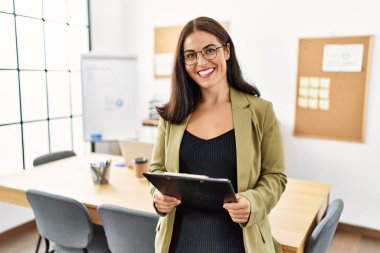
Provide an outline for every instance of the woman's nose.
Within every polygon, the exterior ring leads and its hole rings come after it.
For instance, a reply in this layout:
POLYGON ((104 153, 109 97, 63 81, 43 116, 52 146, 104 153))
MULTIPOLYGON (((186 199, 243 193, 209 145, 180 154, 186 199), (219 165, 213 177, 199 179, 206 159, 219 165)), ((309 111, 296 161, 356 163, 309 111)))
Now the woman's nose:
POLYGON ((200 65, 205 65, 203 64, 207 63, 207 61, 204 57, 202 53, 203 52, 198 52, 197 55, 197 64, 200 65))

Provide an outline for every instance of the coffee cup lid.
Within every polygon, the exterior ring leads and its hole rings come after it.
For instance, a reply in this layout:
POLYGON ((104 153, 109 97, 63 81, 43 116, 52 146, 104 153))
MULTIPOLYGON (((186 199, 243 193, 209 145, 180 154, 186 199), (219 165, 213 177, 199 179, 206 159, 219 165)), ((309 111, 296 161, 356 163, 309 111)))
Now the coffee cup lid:
POLYGON ((140 164, 141 163, 147 163, 148 162, 148 158, 146 157, 138 157, 132 160, 134 161, 132 162, 140 164))

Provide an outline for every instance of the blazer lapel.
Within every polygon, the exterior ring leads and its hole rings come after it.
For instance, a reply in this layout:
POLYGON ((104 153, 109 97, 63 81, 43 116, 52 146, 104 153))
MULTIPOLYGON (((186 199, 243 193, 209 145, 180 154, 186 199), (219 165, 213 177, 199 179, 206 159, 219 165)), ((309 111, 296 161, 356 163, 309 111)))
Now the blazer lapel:
POLYGON ((181 124, 171 124, 171 128, 168 143, 167 149, 168 149, 166 157, 167 164, 166 165, 168 171, 171 172, 179 172, 179 154, 180 146, 183 136, 185 130, 187 126, 189 118, 190 118, 191 114, 180 123, 181 124))
POLYGON ((247 98, 241 93, 230 87, 230 95, 232 107, 233 120, 235 132, 236 146, 237 164, 238 192, 245 191, 248 187, 251 167, 253 159, 252 127, 251 114, 249 108, 250 104, 247 98))

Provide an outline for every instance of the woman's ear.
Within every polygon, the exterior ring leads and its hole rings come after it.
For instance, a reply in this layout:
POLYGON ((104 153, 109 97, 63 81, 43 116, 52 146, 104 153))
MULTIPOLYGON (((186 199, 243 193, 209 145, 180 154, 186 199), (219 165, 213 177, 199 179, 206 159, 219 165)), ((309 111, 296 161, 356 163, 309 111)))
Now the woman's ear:
POLYGON ((224 52, 225 54, 226 61, 227 60, 229 60, 230 56, 230 43, 226 43, 224 52))

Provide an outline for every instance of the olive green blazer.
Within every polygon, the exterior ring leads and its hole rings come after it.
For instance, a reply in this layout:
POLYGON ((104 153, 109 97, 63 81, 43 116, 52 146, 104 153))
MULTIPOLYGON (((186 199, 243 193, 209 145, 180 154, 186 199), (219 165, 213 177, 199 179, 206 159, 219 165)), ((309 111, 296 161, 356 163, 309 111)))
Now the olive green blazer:
MULTIPOLYGON (((237 159, 238 193, 249 199, 251 206, 251 213, 247 224, 240 224, 243 230, 244 247, 247 253, 275 253, 282 252, 280 245, 272 236, 271 229, 268 218, 269 213, 279 200, 285 188, 287 180, 284 163, 282 141, 277 120, 271 103, 257 97, 246 94, 230 88, 230 95, 232 106, 233 121, 235 132, 237 159)), ((158 130, 149 171, 154 173, 173 172, 179 172, 179 152, 181 141, 190 115, 180 124, 173 124, 160 118, 158 130)), ((155 253, 168 253, 174 224, 175 208, 169 213, 165 214, 159 213, 160 217, 156 230, 155 253)), ((156 189, 151 185, 151 194, 156 189)))

